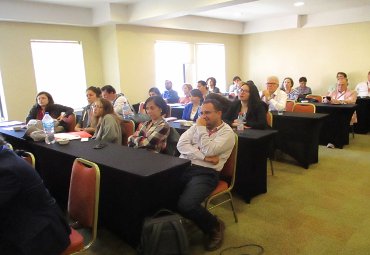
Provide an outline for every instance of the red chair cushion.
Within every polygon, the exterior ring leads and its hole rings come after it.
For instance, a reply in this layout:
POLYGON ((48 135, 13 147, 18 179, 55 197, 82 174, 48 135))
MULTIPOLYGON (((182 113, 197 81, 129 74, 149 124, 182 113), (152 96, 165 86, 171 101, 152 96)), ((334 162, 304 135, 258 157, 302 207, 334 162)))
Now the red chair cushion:
POLYGON ((212 196, 225 190, 228 189, 228 183, 226 181, 220 180, 217 186, 214 190, 210 195, 211 196, 212 196))
POLYGON ((79 251, 83 249, 84 247, 84 241, 83 237, 79 232, 72 228, 71 229, 71 233, 69 237, 70 239, 70 244, 67 248, 62 254, 62 255, 66 255, 74 253, 79 251))

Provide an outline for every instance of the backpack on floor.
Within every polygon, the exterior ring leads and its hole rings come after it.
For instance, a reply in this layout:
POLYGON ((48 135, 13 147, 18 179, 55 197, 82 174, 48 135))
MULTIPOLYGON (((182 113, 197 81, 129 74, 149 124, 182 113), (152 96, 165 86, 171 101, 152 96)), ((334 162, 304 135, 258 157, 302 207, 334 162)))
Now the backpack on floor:
POLYGON ((140 255, 185 255, 189 254, 189 244, 186 232, 183 226, 182 220, 181 216, 172 212, 168 210, 162 209, 153 216, 145 219, 142 230, 141 238, 141 242, 139 246, 138 251, 140 255))

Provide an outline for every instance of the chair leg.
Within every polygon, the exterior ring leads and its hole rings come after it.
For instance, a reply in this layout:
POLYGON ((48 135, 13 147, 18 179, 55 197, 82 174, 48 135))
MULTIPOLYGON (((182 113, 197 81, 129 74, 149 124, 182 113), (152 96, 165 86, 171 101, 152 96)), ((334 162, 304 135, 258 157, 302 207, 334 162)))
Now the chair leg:
POLYGON ((351 127, 352 135, 353 140, 355 138, 354 125, 352 125, 351 127))
POLYGON ((238 220, 235 210, 232 197, 231 193, 229 193, 231 206, 233 212, 235 223, 238 223, 238 220))
POLYGON ((273 177, 274 176, 274 172, 273 163, 271 158, 268 158, 270 162, 271 173, 273 177))

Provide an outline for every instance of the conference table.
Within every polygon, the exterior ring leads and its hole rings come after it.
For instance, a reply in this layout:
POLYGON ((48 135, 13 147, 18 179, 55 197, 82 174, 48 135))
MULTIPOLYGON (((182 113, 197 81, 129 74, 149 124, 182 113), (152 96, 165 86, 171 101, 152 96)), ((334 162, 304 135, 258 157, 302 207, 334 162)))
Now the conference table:
MULTIPOLYGON (((278 131, 270 129, 268 130, 245 129, 244 131, 235 131, 238 136, 238 150, 236 178, 234 188, 236 191, 242 198, 245 202, 249 203, 253 197, 267 192, 267 162, 268 152, 272 141, 277 132, 278 131)), ((190 127, 181 125, 179 122, 169 122, 169 125, 174 128, 181 134, 190 127)))
POLYGON ((331 104, 317 103, 313 103, 316 107, 316 113, 325 113, 329 115, 324 121, 323 125, 321 129, 319 143, 322 145, 326 145, 330 143, 334 144, 336 148, 342 149, 344 145, 349 145, 350 121, 352 116, 357 106, 356 104, 331 104))
POLYGON ((48 145, 43 142, 35 142, 23 139, 24 131, 17 132, 0 128, 0 131, 8 142, 12 144, 14 148, 23 149, 34 153, 36 160, 36 168, 50 192, 62 209, 66 209, 68 198, 69 181, 73 161, 77 156, 94 162, 99 166, 101 175, 99 215, 99 222, 135 248, 138 243, 144 218, 151 215, 159 209, 164 208, 174 209, 180 190, 178 181, 184 169, 190 165, 190 161, 162 154, 155 153, 144 150, 130 148, 114 144, 109 144, 102 149, 92 149, 98 141, 91 140, 85 143, 75 139, 67 145, 52 144, 48 145))
POLYGON ((299 164, 306 169, 308 169, 309 165, 318 162, 318 150, 320 131, 328 114, 295 112, 285 112, 279 115, 276 111, 272 111, 273 119, 273 128, 279 131, 275 139, 275 144, 276 148, 289 155, 295 159, 299 164))
POLYGON ((356 109, 357 119, 357 123, 354 124, 354 131, 357 133, 361 134, 365 134, 369 132, 370 130, 370 97, 362 98, 358 97, 356 101, 357 108, 356 109))

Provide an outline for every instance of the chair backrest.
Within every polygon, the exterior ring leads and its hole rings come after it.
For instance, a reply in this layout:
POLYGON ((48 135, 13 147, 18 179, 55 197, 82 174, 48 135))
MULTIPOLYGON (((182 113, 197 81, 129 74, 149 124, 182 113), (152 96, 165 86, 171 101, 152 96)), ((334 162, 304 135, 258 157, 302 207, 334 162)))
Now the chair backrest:
POLYGON ((170 132, 167 138, 166 147, 163 152, 165 154, 173 156, 179 156, 179 153, 177 149, 177 144, 179 140, 180 136, 180 135, 175 128, 171 127, 170 128, 170 132))
POLYGON ((316 106, 314 104, 308 103, 297 103, 294 105, 293 112, 306 112, 315 113, 316 111, 316 106))
POLYGON ((269 111, 267 111, 266 116, 268 126, 271 127, 273 126, 273 116, 271 112, 269 111))
POLYGON ((35 159, 34 155, 30 152, 28 152, 24 151, 21 156, 25 161, 32 165, 33 168, 35 168, 35 159))
POLYGON ((75 130, 76 122, 76 115, 73 113, 69 115, 64 117, 63 118, 62 120, 65 124, 66 130, 67 128, 66 132, 73 132, 75 130))
POLYGON ((229 157, 223 167, 220 173, 221 178, 228 181, 229 183, 229 189, 232 189, 234 185, 235 181, 236 169, 237 162, 238 146, 238 136, 239 135, 235 134, 235 144, 231 153, 229 157))
POLYGON ((316 95, 310 94, 305 96, 307 97, 305 98, 309 98, 316 99, 320 104, 322 102, 323 98, 321 95, 316 95))
POLYGON ((128 137, 132 135, 135 131, 135 123, 131 120, 121 120, 120 122, 121 126, 122 136, 122 145, 127 146, 128 142, 128 137))
POLYGON ((293 100, 287 100, 286 105, 285 111, 286 110, 288 112, 293 112, 294 104, 295 106, 295 101, 293 100))
POLYGON ((90 243, 86 247, 86 248, 92 244, 96 238, 98 213, 100 182, 100 171, 98 166, 94 163, 80 158, 76 158, 73 164, 72 169, 70 183, 68 205, 68 213, 71 219, 78 222, 83 227, 92 228, 92 234, 90 243))

